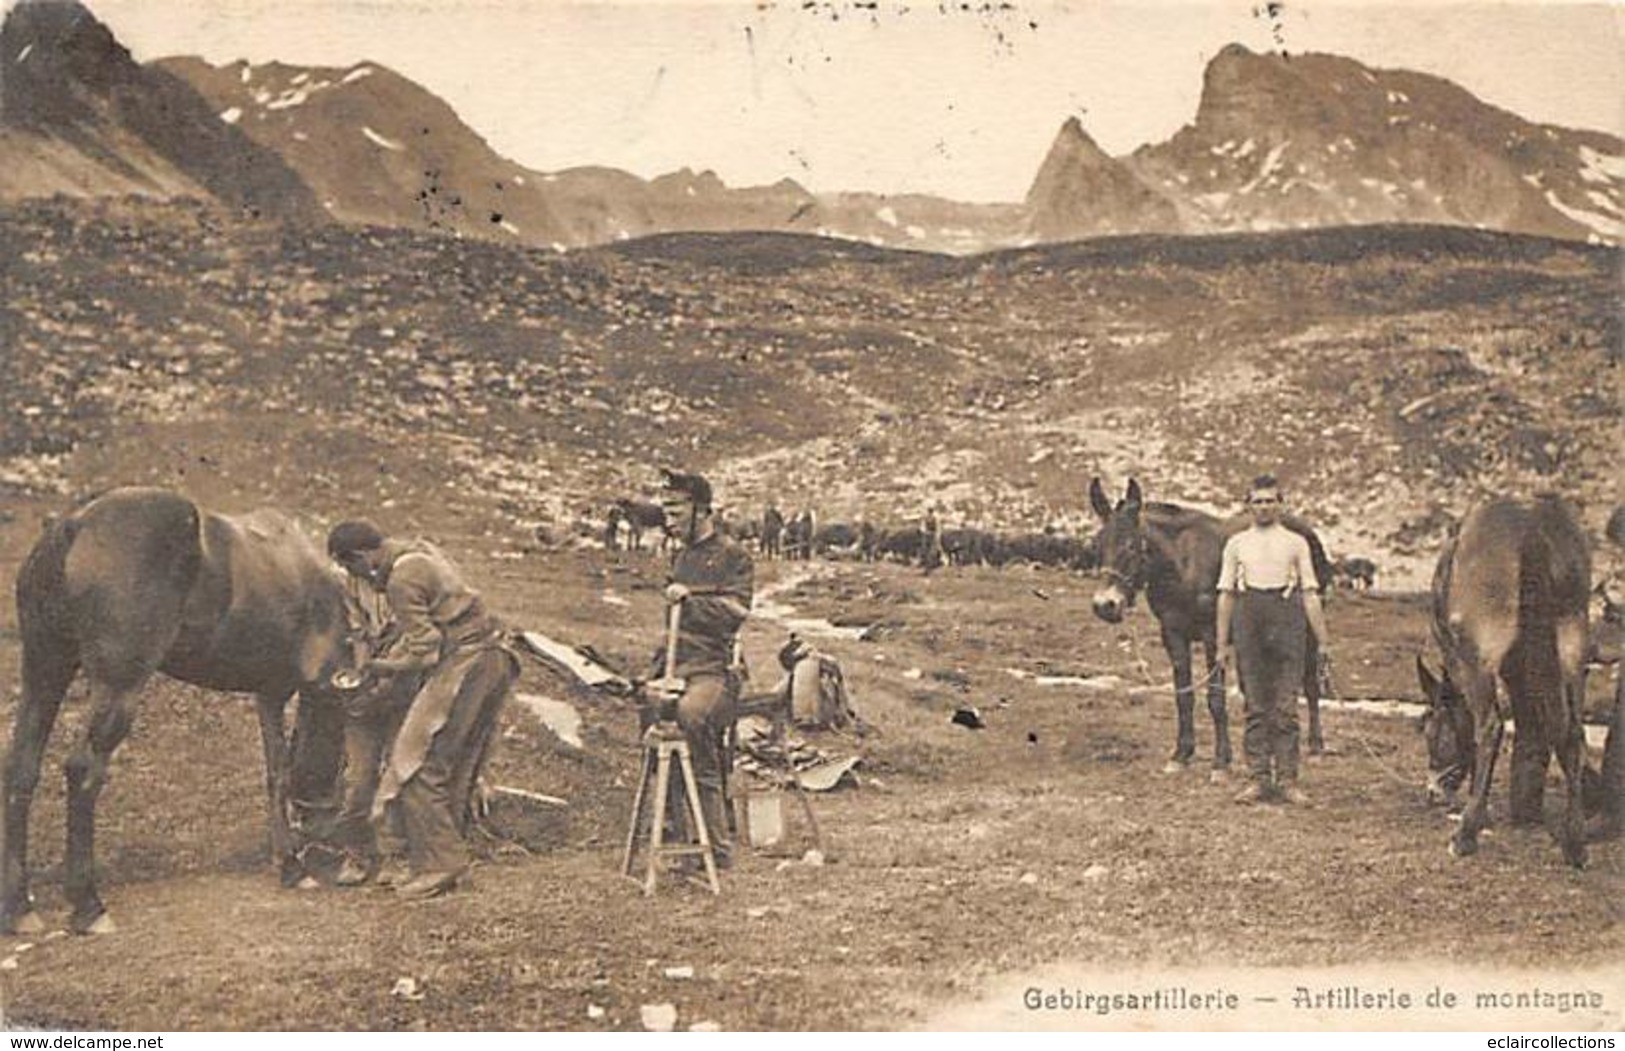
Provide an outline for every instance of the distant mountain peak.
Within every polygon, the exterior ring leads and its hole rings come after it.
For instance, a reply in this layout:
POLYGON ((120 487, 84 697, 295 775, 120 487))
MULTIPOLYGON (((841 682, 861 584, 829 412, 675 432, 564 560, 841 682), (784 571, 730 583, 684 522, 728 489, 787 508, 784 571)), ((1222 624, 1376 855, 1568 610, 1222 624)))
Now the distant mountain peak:
POLYGON ((1172 205, 1140 180, 1134 172, 1105 153, 1084 129, 1080 119, 1072 115, 1062 125, 1026 196, 1033 235, 1045 239, 1064 239, 1106 233, 1174 229, 1178 217, 1172 205))
POLYGON ((15 127, 43 128, 56 123, 88 120, 94 116, 94 102, 104 102, 115 86, 138 79, 140 67, 107 27, 77 0, 22 0, 9 11, 0 27, 0 123, 15 127))

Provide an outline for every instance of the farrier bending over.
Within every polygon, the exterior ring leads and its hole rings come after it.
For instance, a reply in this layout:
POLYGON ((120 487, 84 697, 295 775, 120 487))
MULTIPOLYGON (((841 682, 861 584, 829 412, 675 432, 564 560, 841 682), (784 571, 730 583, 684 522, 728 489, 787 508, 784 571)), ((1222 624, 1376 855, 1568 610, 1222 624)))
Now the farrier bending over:
POLYGON ((1309 799, 1298 785, 1299 761, 1298 689, 1304 678, 1307 631, 1312 632, 1323 656, 1329 654, 1329 640, 1319 595, 1320 586, 1307 540, 1281 524, 1283 497, 1274 476, 1262 475, 1253 480, 1246 500, 1254 525, 1230 538, 1223 549, 1217 604, 1217 644, 1222 660, 1230 664, 1232 639, 1235 645, 1234 660, 1245 701, 1244 749, 1253 780, 1235 797, 1238 803, 1255 803, 1278 792, 1283 801, 1305 806, 1309 799))
POLYGON ((445 554, 428 542, 387 538, 369 521, 349 521, 334 527, 328 539, 329 554, 349 573, 382 588, 395 622, 395 637, 364 668, 369 675, 388 677, 421 674, 424 682, 414 695, 381 767, 370 817, 377 823, 395 803, 407 844, 412 878, 398 889, 407 897, 430 897, 451 889, 469 866, 468 852, 461 835, 470 817, 470 801, 496 720, 518 674, 517 660, 504 646, 505 630, 445 554))

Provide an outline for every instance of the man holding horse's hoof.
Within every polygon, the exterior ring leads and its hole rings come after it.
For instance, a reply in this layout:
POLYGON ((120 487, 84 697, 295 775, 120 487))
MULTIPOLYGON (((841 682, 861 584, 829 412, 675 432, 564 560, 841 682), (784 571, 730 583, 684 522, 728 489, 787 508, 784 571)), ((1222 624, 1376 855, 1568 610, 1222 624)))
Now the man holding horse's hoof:
MULTIPOLYGON (((749 613, 755 585, 752 557, 736 542, 720 533, 714 524, 711 485, 701 475, 664 471, 663 505, 669 534, 682 541, 683 547, 674 559, 665 598, 675 613, 676 629, 658 658, 661 709, 672 715, 689 743, 703 814, 720 868, 730 860, 729 826, 726 817, 726 768, 723 739, 734 720, 741 682, 734 658, 736 638, 749 613)), ((680 789, 670 797, 681 802, 684 797, 680 789)), ((683 808, 678 802, 676 820, 681 821, 683 808)))
POLYGON ((1319 596, 1320 584, 1307 540, 1281 523, 1283 495, 1273 475, 1255 477, 1246 500, 1254 524, 1227 540, 1222 555, 1217 604, 1217 644, 1222 660, 1229 664, 1233 657, 1246 703, 1244 745, 1252 780, 1234 799, 1239 803, 1256 803, 1278 793, 1283 802, 1301 806, 1310 801, 1298 784, 1299 762, 1298 688, 1304 680, 1307 633, 1311 633, 1325 655, 1329 642, 1319 596))
MULTIPOLYGON (((387 538, 369 521, 348 521, 335 526, 328 538, 329 554, 351 575, 370 582, 384 592, 394 623, 392 637, 364 667, 366 675, 383 681, 379 692, 387 695, 389 683, 401 677, 422 675, 383 759, 371 808, 372 821, 379 822, 393 802, 406 843, 412 878, 397 888, 403 897, 431 897, 451 889, 467 870, 470 858, 462 836, 471 820, 474 791, 496 720, 518 674, 517 660, 504 646, 505 630, 445 554, 428 542, 387 538)), ((367 874, 347 865, 341 883, 364 882, 367 874)), ((370 771, 351 771, 349 776, 365 780, 370 771)))

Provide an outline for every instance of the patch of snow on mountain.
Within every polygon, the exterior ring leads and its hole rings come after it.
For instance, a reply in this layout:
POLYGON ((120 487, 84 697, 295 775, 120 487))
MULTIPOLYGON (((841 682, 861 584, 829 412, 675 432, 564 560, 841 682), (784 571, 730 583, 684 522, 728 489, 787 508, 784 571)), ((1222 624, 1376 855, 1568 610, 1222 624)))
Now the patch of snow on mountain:
POLYGON ((291 108, 301 105, 307 101, 310 95, 310 89, 302 88, 285 92, 266 105, 267 110, 279 110, 291 108))
POLYGON ((1546 202, 1565 216, 1577 223, 1585 226, 1606 238, 1617 241, 1625 239, 1625 222, 1599 213, 1566 205, 1553 191, 1548 190, 1545 195, 1546 202))
POLYGON ((1279 169, 1282 156, 1292 140, 1285 140, 1271 149, 1261 166, 1260 170, 1256 177, 1239 189, 1238 193, 1245 194, 1250 192, 1279 169))
POLYGON ((498 225, 505 231, 515 236, 520 235, 520 229, 514 224, 507 220, 502 220, 498 225))
POLYGON ((926 235, 926 231, 921 227, 917 225, 910 225, 906 227, 906 232, 911 238, 918 239, 923 239, 926 235))
POLYGON ((1410 101, 1407 95, 1402 92, 1394 90, 1388 90, 1386 94, 1388 102, 1392 104, 1404 104, 1410 101))
POLYGON ((236 124, 241 117, 242 111, 240 107, 230 107, 218 115, 223 122, 230 124, 236 124))
POLYGON ((875 212, 876 217, 889 226, 896 227, 899 225, 899 220, 894 210, 890 206, 886 206, 879 209, 875 212))
POLYGON ((240 79, 242 83, 246 84, 250 82, 252 74, 252 67, 245 64, 240 76, 240 79))
POLYGON ((19 64, 26 60, 33 49, 34 44, 31 41, 28 45, 24 46, 18 54, 15 61, 19 64))
POLYGON ((1579 173, 1581 179, 1587 182, 1598 183, 1625 180, 1625 156, 1606 154, 1583 145, 1579 149, 1579 155, 1582 166, 1579 173))
POLYGON ((1618 204, 1613 198, 1606 194, 1595 190, 1587 191, 1587 198, 1600 207, 1610 211, 1618 213, 1620 209, 1618 204))
POLYGON ((350 72, 342 79, 341 83, 347 84, 352 83, 372 74, 374 71, 372 67, 368 66, 360 66, 350 72))
POLYGON ((362 131, 365 136, 376 145, 397 152, 404 150, 404 146, 400 143, 384 137, 369 127, 363 126, 362 131))

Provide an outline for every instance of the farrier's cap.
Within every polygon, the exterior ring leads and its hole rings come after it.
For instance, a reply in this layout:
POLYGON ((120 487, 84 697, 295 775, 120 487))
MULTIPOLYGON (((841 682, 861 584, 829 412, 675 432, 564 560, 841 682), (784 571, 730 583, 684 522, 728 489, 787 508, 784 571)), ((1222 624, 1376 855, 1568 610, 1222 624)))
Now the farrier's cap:
POLYGON ((327 547, 329 556, 336 560, 354 552, 378 549, 383 543, 385 538, 380 529, 371 521, 362 519, 344 521, 334 526, 327 536, 327 547))
POLYGON ((667 492, 674 493, 680 492, 686 494, 699 510, 710 510, 712 506, 712 489, 709 482, 700 474, 683 472, 668 468, 661 468, 663 479, 663 487, 667 492))

